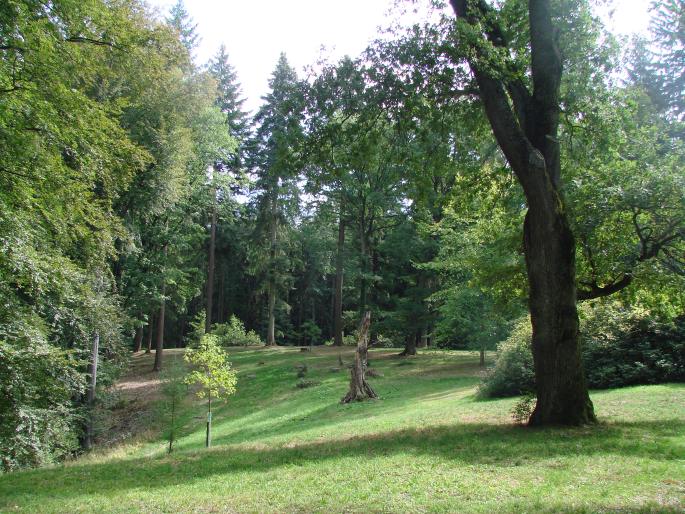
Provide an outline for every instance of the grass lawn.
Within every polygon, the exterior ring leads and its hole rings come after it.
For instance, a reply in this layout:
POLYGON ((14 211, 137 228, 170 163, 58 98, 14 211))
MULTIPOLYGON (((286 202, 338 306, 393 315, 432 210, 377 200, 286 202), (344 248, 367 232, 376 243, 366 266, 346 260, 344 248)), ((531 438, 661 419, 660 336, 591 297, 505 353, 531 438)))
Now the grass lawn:
MULTIPOLYGON (((348 370, 336 371, 338 352, 328 347, 304 353, 292 348, 265 349, 232 349, 232 362, 239 371, 238 393, 214 412, 213 449, 204 449, 204 419, 194 419, 170 456, 165 453, 164 441, 154 439, 103 450, 65 465, 0 475, 0 512, 393 512, 683 512, 685 508, 685 384, 635 387, 591 393, 601 424, 584 428, 529 429, 512 425, 510 412, 516 399, 481 401, 474 396, 478 379, 478 357, 476 353, 425 351, 415 358, 394 358, 398 350, 371 350, 371 366, 384 375, 370 380, 381 400, 341 406, 349 378, 348 370), (309 371, 306 378, 321 382, 318 386, 298 390, 295 365, 306 362, 309 371)), ((133 363, 147 367, 151 356, 138 355, 133 363)), ((348 364, 353 359, 350 348, 342 355, 348 364)), ((202 405, 197 404, 197 417, 204 416, 202 405)))

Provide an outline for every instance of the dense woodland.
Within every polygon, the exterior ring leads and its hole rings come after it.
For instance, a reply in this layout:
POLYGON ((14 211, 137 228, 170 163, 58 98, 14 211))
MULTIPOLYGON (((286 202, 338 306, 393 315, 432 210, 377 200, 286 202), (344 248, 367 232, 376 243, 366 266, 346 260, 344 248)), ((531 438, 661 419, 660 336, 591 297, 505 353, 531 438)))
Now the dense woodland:
POLYGON ((277 62, 259 111, 250 115, 228 49, 221 47, 207 64, 194 59, 199 34, 181 1, 161 20, 139 0, 11 0, 0 3, 0 456, 5 470, 56 461, 92 444, 92 410, 135 351, 156 352, 155 369, 164 369, 163 349, 193 345, 204 331, 214 333, 225 345, 356 345, 355 331, 364 313, 370 310, 369 344, 412 356, 426 346, 484 351, 500 348, 499 359, 482 390, 493 395, 537 393, 531 424, 581 424, 596 420, 587 388, 684 379, 685 289, 685 1, 655 0, 650 34, 619 40, 604 29, 590 0, 455 0, 433 6, 431 21, 386 32, 361 55, 315 65, 306 76, 291 67, 284 52, 277 62))

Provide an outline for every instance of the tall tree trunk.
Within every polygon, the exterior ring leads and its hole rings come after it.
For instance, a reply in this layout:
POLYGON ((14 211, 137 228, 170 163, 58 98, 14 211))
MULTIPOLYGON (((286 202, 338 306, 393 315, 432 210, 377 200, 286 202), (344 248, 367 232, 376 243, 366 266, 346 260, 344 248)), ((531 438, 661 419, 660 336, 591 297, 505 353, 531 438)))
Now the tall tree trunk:
POLYGON ((91 361, 89 367, 90 380, 89 381, 87 393, 88 417, 86 425, 86 431, 84 445, 85 449, 88 450, 92 448, 94 436, 94 414, 93 412, 95 403, 99 354, 99 343, 100 337, 98 332, 93 333, 93 339, 91 355, 91 361))
MULTIPOLYGON (((456 15, 475 27, 481 27, 488 40, 474 43, 475 57, 470 58, 469 63, 478 84, 480 97, 497 141, 522 186, 528 205, 524 226, 524 248, 529 285, 529 302, 533 334, 532 341, 537 393, 537 403, 529 421, 530 425, 577 425, 596 421, 593 406, 589 396, 580 358, 575 276, 575 241, 567 220, 561 188, 560 148, 557 136, 558 130, 562 64, 557 41, 558 33, 553 25, 549 0, 528 0, 530 34, 532 93, 518 77, 493 70, 499 66, 483 56, 483 45, 506 46, 505 36, 489 3, 482 0, 450 0, 456 15)), ((502 63, 504 69, 510 63, 502 63)))
POLYGON ((371 313, 367 310, 363 316, 359 331, 359 336, 354 364, 351 370, 351 376, 349 390, 347 394, 342 398, 341 403, 347 403, 372 398, 377 398, 377 395, 365 379, 365 374, 368 352, 368 334, 369 330, 371 313))
POLYGON ((342 303, 343 287, 344 257, 345 225, 343 215, 343 205, 341 201, 340 209, 340 213, 338 229, 338 235, 336 259, 335 291, 334 306, 334 346, 343 346, 343 330, 342 313, 343 301, 342 303))
POLYGON ((277 199, 272 197, 272 205, 270 233, 270 251, 268 297, 268 319, 267 346, 273 346, 276 344, 275 335, 275 313, 276 291, 275 275, 276 275, 275 263, 277 238, 277 199))
POLYGON ((530 288, 529 301, 533 331, 532 344, 536 379, 537 403, 529 423, 533 425, 557 424, 578 425, 596 421, 588 392, 581 361, 579 341, 579 324, 576 305, 575 268, 575 242, 563 211, 559 210, 554 217, 548 212, 541 214, 531 207, 526 216, 524 231, 524 247, 530 288))
POLYGON ((134 353, 137 353, 141 351, 142 345, 143 333, 144 325, 140 324, 136 329, 136 331, 134 341, 134 353))
POLYGON ((412 334, 407 337, 404 350, 398 355, 401 356, 412 356, 416 355, 417 340, 421 336, 418 334, 412 334))
POLYGON ((153 336, 154 330, 154 322, 155 320, 154 313, 151 313, 149 319, 147 330, 147 340, 145 354, 151 354, 153 336))
POLYGON ((206 290, 206 308, 205 333, 209 333, 211 330, 212 320, 215 265, 216 228, 217 222, 216 188, 212 187, 211 191, 212 195, 212 210, 210 228, 210 239, 208 265, 208 272, 206 290))
MULTIPOLYGON (((153 370, 158 372, 161 371, 162 363, 162 357, 164 342, 165 314, 165 300, 163 297, 162 299, 157 319, 157 330, 156 345, 155 358, 153 370)), ((163 283, 162 288, 162 297, 165 293, 165 286, 163 283)))
POLYGON ((418 348, 426 348, 427 346, 427 339, 428 341, 427 331, 424 327, 421 331, 421 333, 420 338, 418 344, 418 348))

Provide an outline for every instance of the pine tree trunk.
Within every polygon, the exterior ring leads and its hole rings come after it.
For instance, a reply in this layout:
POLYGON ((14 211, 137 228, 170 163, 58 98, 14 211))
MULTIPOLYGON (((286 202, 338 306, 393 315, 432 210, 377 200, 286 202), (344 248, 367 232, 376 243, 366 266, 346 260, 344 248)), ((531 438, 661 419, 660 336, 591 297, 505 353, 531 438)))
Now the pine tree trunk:
POLYGON ((417 344, 417 340, 420 336, 417 334, 412 334, 407 337, 404 350, 398 355, 401 356, 413 356, 417 354, 416 348, 417 344))
POLYGON ((142 347, 143 331, 144 326, 143 325, 139 325, 136 330, 134 341, 134 353, 136 353, 140 352, 142 347))
POLYGON ((343 288, 344 254, 345 224, 343 219, 342 202, 338 228, 338 235, 336 259, 335 291, 334 308, 334 346, 343 346, 342 300, 343 288))
POLYGON ((272 346, 276 345, 275 334, 275 316, 276 286, 275 279, 276 273, 275 264, 277 236, 277 198, 272 198, 272 215, 270 231, 270 251, 269 274, 268 297, 268 319, 267 346, 272 346))
POLYGON ((427 335, 427 331, 425 328, 421 330, 421 334, 418 345, 417 344, 418 348, 426 348, 427 346, 427 339, 428 339, 427 335))
POLYGON ((151 313, 149 319, 147 330, 147 340, 145 354, 151 354, 153 336, 154 330, 154 313, 151 313))
POLYGON ((267 346, 273 346, 276 344, 275 339, 275 289, 272 283, 271 285, 270 283, 268 293, 268 322, 267 343, 266 341, 267 346))
POLYGON ((212 195, 213 201, 211 218, 210 231, 209 257, 208 262, 208 273, 206 289, 206 308, 205 333, 209 333, 211 330, 212 320, 215 265, 216 228, 217 220, 216 189, 212 186, 212 195))
POLYGON ((365 379, 365 374, 368 352, 368 335, 370 323, 370 312, 366 311, 363 316, 359 331, 359 337, 355 357, 355 361, 351 370, 351 376, 349 390, 347 394, 342 398, 341 403, 347 403, 369 399, 377 398, 377 395, 365 379))

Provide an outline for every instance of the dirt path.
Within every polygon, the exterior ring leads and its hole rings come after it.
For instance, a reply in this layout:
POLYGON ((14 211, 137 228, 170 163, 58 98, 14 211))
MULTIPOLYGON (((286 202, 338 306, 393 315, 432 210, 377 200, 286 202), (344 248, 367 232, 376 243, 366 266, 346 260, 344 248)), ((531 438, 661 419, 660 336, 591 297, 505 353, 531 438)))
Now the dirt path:
MULTIPOLYGON (((100 412, 100 420, 96 443, 100 447, 112 446, 116 444, 145 436, 153 430, 154 414, 156 403, 160 396, 160 382, 159 373, 152 371, 154 360, 154 352, 150 354, 139 352, 131 357, 130 367, 124 375, 109 392, 105 399, 103 407, 100 412)), ((164 357, 167 362, 173 358, 181 358, 184 350, 174 349, 164 350, 164 357)))

